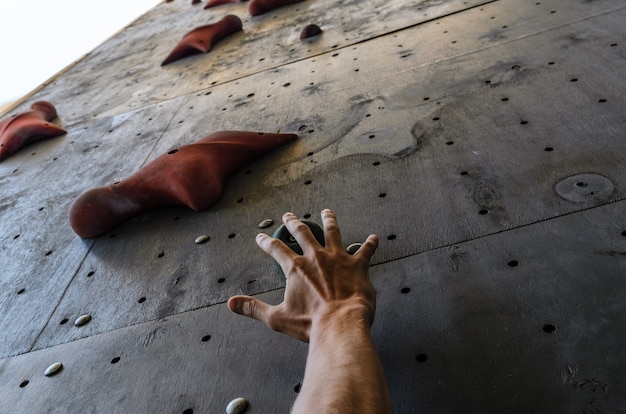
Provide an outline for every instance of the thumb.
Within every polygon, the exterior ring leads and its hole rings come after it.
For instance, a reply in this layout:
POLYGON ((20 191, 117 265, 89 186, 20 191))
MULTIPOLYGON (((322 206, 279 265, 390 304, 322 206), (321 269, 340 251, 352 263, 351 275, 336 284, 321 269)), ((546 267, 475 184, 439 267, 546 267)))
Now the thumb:
POLYGON ((232 312, 239 314, 258 320, 267 324, 270 315, 272 310, 272 306, 262 301, 250 296, 239 295, 229 298, 227 305, 232 312))

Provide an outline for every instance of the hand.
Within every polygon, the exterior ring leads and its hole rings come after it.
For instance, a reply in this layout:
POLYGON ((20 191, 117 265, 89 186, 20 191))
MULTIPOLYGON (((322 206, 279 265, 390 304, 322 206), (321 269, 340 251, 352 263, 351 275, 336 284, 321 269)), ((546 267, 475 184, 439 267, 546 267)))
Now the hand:
POLYGON ((234 296, 229 299, 228 306, 231 311, 262 321, 273 330, 284 333, 296 339, 308 342, 312 327, 343 316, 347 313, 354 315, 369 328, 373 322, 376 304, 376 293, 368 274, 369 262, 378 245, 378 237, 371 234, 354 255, 347 254, 342 244, 340 232, 334 213, 326 209, 321 212, 326 246, 322 247, 316 240, 310 229, 292 213, 284 213, 283 218, 284 224, 303 250, 302 256, 295 253, 281 241, 262 233, 256 236, 256 241, 259 247, 274 258, 282 268, 286 277, 286 286, 283 303, 273 306, 251 296, 234 296))

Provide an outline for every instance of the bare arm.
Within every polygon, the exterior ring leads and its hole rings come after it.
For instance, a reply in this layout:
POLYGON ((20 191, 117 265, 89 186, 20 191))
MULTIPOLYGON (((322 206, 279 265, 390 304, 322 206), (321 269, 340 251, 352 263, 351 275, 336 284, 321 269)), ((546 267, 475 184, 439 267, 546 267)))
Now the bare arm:
POLYGON ((325 209, 322 213, 326 247, 322 247, 315 239, 309 228, 289 212, 284 215, 283 220, 290 233, 294 236, 305 253, 300 257, 280 241, 264 234, 259 234, 256 240, 258 245, 281 265, 286 276, 286 287, 284 300, 280 305, 273 306, 249 296, 235 296, 229 299, 228 306, 232 311, 261 321, 273 329, 310 344, 302 389, 293 407, 293 413, 346 413, 383 414, 392 412, 391 403, 382 367, 370 333, 370 327, 374 319, 376 303, 376 294, 368 274, 369 261, 377 247, 378 237, 371 234, 360 249, 352 256, 345 252, 334 212, 325 209))

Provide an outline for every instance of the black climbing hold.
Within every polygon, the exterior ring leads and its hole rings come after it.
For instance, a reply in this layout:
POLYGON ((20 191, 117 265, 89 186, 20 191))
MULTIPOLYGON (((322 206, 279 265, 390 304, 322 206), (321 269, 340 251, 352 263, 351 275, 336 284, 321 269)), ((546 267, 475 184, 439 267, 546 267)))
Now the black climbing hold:
MULTIPOLYGON (((303 251, 302 249, 295 239, 287 229, 285 225, 283 224, 275 231, 272 237, 276 238, 280 240, 284 243, 292 250, 298 254, 303 256, 303 251)), ((323 229, 317 224, 311 221, 307 220, 300 220, 309 227, 313 234, 315 238, 321 246, 325 246, 324 235, 323 229)), ((284 275, 282 269, 276 261, 275 264, 283 277, 284 275)))

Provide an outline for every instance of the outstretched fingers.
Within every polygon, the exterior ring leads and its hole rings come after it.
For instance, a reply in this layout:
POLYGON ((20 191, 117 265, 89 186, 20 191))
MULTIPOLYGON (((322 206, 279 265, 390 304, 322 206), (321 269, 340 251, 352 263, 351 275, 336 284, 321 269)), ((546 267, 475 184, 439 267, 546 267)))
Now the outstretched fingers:
POLYGON ((328 209, 324 209, 321 213, 321 216, 323 224, 325 241, 326 246, 332 250, 343 250, 341 238, 341 234, 339 228, 336 217, 333 211, 328 209))
POLYGON ((366 240, 355 254, 357 256, 364 257, 369 263, 369 261, 375 252, 378 246, 379 239, 377 235, 373 234, 368 236, 366 240))
POLYGON ((290 261, 296 254, 280 240, 272 237, 264 233, 258 233, 255 240, 258 246, 265 252, 271 256, 282 266, 290 261))
POLYGON ((296 217, 293 213, 288 212, 283 215, 283 221, 288 231, 295 239, 305 253, 310 250, 320 246, 310 228, 296 217))

